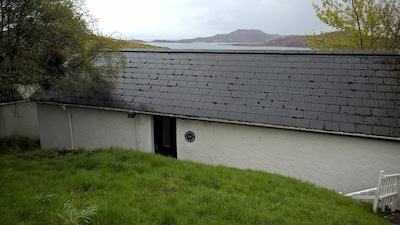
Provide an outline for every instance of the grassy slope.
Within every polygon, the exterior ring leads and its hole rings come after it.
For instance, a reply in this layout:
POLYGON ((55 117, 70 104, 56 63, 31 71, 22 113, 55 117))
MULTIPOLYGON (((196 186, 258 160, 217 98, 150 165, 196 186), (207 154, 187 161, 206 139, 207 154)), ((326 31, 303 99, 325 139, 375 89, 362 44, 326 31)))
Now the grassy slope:
POLYGON ((118 40, 124 49, 125 48, 161 48, 159 47, 154 46, 141 43, 129 41, 123 40, 118 40))
POLYGON ((89 206, 99 206, 91 224, 387 224, 381 215, 373 214, 370 205, 361 203, 339 195, 334 192, 293 179, 261 172, 234 169, 220 166, 216 167, 181 161, 141 152, 113 149, 90 152, 86 150, 79 154, 58 155, 55 150, 41 150, 15 155, 0 155, 0 224, 63 224, 68 216, 72 217, 77 214, 68 214, 62 210, 66 203, 78 212, 83 212, 89 206))
POLYGON ((104 38, 109 40, 112 41, 117 42, 120 48, 161 48, 159 47, 150 45, 142 43, 135 42, 126 40, 112 38, 104 37, 104 38))

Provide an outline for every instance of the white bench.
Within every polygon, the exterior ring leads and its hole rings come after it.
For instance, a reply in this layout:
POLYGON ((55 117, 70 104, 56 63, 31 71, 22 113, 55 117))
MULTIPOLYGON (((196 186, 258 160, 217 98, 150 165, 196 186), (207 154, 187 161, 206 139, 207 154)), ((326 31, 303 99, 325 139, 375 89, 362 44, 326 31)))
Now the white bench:
POLYGON ((376 212, 377 208, 381 208, 383 213, 385 211, 386 205, 393 213, 396 209, 396 204, 399 198, 399 194, 400 174, 394 174, 384 175, 384 171, 382 169, 379 174, 378 184, 376 188, 370 189, 363 191, 347 194, 346 195, 354 199, 363 200, 367 200, 373 201, 373 211, 376 212), (376 190, 374 195, 362 195, 365 193, 369 193, 376 190))

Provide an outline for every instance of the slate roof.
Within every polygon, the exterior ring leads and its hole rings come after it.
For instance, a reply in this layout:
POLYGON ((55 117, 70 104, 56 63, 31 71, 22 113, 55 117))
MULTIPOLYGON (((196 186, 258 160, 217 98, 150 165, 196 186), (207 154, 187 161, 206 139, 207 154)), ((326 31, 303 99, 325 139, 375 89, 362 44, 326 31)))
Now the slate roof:
POLYGON ((175 116, 196 117, 263 125, 347 133, 400 138, 400 55, 392 52, 347 52, 293 51, 175 50, 126 50, 127 68, 119 73, 118 87, 109 99, 102 94, 89 98, 67 96, 60 100, 49 94, 40 100, 55 102, 115 108, 165 114, 175 116))

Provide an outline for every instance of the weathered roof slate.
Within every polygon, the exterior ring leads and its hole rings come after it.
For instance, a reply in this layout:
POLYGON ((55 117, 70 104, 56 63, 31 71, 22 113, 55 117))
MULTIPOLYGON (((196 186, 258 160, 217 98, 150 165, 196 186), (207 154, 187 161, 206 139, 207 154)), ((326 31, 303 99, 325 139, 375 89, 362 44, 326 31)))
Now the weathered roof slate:
POLYGON ((81 98, 67 97, 62 100, 52 100, 55 96, 47 95, 43 100, 85 105, 120 108, 181 116, 208 118, 250 123, 287 127, 390 137, 400 138, 400 55, 390 52, 348 52, 288 51, 244 51, 174 50, 128 50, 124 52, 127 58, 127 68, 119 73, 118 86, 111 98, 105 98, 103 94, 89 98, 81 98))

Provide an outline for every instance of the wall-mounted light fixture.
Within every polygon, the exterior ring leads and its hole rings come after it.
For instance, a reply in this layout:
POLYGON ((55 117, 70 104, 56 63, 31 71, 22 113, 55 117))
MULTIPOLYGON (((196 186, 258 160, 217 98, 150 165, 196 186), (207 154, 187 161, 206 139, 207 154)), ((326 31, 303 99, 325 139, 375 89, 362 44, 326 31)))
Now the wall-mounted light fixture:
POLYGON ((134 118, 136 115, 137 114, 133 111, 129 111, 128 116, 128 118, 134 118))

